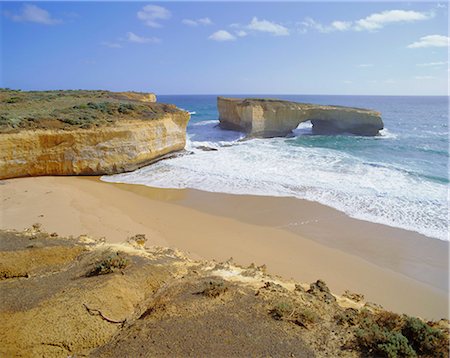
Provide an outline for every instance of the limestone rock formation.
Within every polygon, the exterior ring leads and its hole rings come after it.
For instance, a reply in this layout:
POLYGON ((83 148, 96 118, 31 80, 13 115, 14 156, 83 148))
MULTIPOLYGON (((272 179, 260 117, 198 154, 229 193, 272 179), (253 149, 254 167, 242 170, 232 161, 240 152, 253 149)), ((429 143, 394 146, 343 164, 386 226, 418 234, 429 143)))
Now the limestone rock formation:
POLYGON ((157 101, 156 95, 153 93, 132 92, 131 92, 117 92, 116 95, 118 99, 125 99, 143 102, 147 102, 151 103, 157 101))
POLYGON ((379 112, 365 109, 337 106, 330 106, 300 103, 273 99, 246 99, 218 97, 218 104, 220 128, 244 131, 253 137, 265 137, 286 136, 302 122, 311 121, 315 132, 322 133, 340 133, 344 132, 370 136, 377 135, 384 125, 379 112))
POLYGON ((70 131, 47 129, 22 130, 16 133, 6 133, 0 134, 0 179, 28 176, 55 175, 94 175, 111 174, 134 170, 146 165, 167 154, 184 149, 186 141, 186 128, 190 115, 182 110, 174 113, 169 113, 158 119, 150 120, 138 120, 118 121, 116 125, 90 129, 78 129, 70 131))
POLYGON ((114 174, 137 169, 173 152, 184 149, 186 141, 186 129, 190 116, 188 112, 180 110, 173 105, 154 103, 157 97, 151 93, 96 91, 33 91, 27 92, 7 90, 0 90, 0 179, 28 176, 53 175, 91 175, 114 174))

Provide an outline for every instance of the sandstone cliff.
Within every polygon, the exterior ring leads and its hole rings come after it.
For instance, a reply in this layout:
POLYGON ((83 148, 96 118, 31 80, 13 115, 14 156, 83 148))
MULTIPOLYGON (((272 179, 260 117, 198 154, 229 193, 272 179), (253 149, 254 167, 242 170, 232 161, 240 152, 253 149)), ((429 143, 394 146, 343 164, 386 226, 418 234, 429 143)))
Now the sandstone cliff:
POLYGON ((0 179, 28 176, 53 175, 97 175, 118 173, 133 170, 146 165, 159 158, 169 153, 181 150, 185 147, 186 139, 186 128, 189 117, 188 113, 180 111, 176 113, 168 114, 159 119, 148 121, 140 120, 120 121, 114 126, 103 127, 92 129, 79 129, 71 131, 43 129, 25 130, 15 133, 0 134, 0 179))
POLYGON ((184 149, 186 141, 186 127, 190 117, 189 113, 178 109, 175 106, 155 103, 156 97, 152 94, 129 92, 114 93, 105 91, 70 91, 22 92, 11 94, 11 91, 1 91, 0 96, 0 136, 0 179, 27 176, 54 175, 97 175, 118 173, 133 170, 146 165, 170 153, 184 149))
POLYGON ((357 108, 308 104, 287 101, 266 99, 242 99, 218 97, 218 105, 220 125, 222 128, 243 131, 254 137, 263 137, 286 136, 302 122, 311 121, 313 125, 313 130, 320 133, 337 133, 346 132, 361 135, 377 135, 384 126, 379 112, 357 108))

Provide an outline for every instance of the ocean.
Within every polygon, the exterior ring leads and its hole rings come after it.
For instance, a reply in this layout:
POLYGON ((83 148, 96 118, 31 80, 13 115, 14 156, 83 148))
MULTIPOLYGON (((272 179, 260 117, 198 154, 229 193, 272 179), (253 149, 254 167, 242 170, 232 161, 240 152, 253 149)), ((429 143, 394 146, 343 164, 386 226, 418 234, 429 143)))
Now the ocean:
POLYGON ((188 137, 186 149, 192 154, 165 160, 129 173, 102 177, 103 181, 137 184, 165 188, 193 188, 206 191, 239 194, 294 197, 318 202, 344 212, 351 217, 414 231, 435 239, 448 240, 448 222, 449 214, 448 199, 449 177, 448 97, 442 96, 425 97, 411 96, 341 96, 309 95, 237 95, 232 97, 265 97, 328 105, 340 105, 373 109, 381 112, 385 127, 380 136, 366 137, 351 135, 313 135, 309 122, 301 124, 292 137, 280 138, 242 140, 244 134, 218 128, 218 114, 215 95, 196 95, 164 96, 160 95, 157 101, 174 104, 192 113, 187 132, 188 137), (213 147, 218 151, 203 151, 201 146, 213 147))

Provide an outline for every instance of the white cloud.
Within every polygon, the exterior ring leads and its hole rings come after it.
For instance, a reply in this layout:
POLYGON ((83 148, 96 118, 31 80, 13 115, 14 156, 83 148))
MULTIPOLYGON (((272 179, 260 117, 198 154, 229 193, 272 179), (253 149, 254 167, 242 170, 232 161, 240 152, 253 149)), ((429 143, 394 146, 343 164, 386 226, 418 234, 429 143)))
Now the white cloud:
POLYGON ((23 22, 30 22, 47 25, 53 25, 57 24, 62 23, 62 20, 57 19, 53 18, 49 12, 35 5, 31 4, 25 4, 22 8, 19 14, 4 13, 14 21, 23 22))
POLYGON ((197 21, 189 19, 184 19, 180 22, 182 22, 182 24, 189 26, 198 26, 198 25, 197 21))
POLYGON ((343 83, 346 84, 351 84, 354 82, 350 80, 344 80, 343 83))
POLYGON ((263 20, 259 21, 257 17, 253 17, 252 22, 251 20, 250 24, 246 27, 251 30, 270 33, 276 36, 288 36, 289 34, 289 30, 285 27, 279 24, 265 20, 263 20))
POLYGON ((428 80, 436 78, 432 76, 424 75, 426 76, 415 76, 414 78, 417 80, 428 80))
POLYGON ((333 29, 324 26, 320 23, 309 17, 307 18, 305 18, 303 22, 300 23, 300 25, 304 28, 301 30, 304 34, 307 30, 308 29, 313 29, 323 33, 326 33, 332 31, 333 29))
POLYGON ((363 68, 367 68, 375 66, 372 64, 366 63, 368 64, 360 64, 356 67, 363 68))
POLYGON ((127 32, 127 40, 130 42, 143 44, 148 43, 158 43, 162 41, 159 39, 154 37, 148 38, 137 35, 135 33, 131 32, 127 32))
POLYGON ((245 31, 243 30, 239 30, 234 33, 239 37, 244 37, 248 35, 249 34, 245 31))
POLYGON ((417 41, 407 46, 409 48, 416 48, 437 47, 448 47, 449 45, 449 38, 448 36, 438 35, 427 35, 429 36, 424 36, 419 39, 419 41, 417 41))
POLYGON ((210 39, 216 41, 221 41, 219 42, 228 41, 232 41, 236 39, 237 38, 227 31, 223 30, 219 30, 208 37, 210 39))
POLYGON ((106 47, 113 48, 122 48, 122 45, 118 43, 114 42, 109 42, 105 41, 101 43, 101 45, 106 47))
POLYGON ((351 28, 352 23, 351 22, 343 21, 334 21, 331 23, 331 27, 339 31, 345 31, 351 28))
POLYGON ((367 30, 370 31, 377 30, 382 28, 386 25, 391 23, 408 22, 412 22, 429 19, 435 15, 432 13, 427 13, 419 12, 408 10, 409 11, 401 10, 389 10, 378 13, 374 13, 363 19, 357 20, 354 27, 357 31, 367 30))
POLYGON ((308 29, 313 29, 323 33, 327 33, 337 31, 375 31, 381 29, 388 24, 399 23, 408 23, 430 19, 430 18, 434 17, 434 12, 420 12, 408 10, 389 10, 372 14, 364 18, 353 21, 347 21, 335 20, 329 25, 324 25, 311 18, 307 18, 302 22, 300 24, 300 32, 306 33, 308 29))
POLYGON ((198 22, 199 23, 203 25, 212 25, 213 23, 210 18, 206 17, 205 18, 201 18, 197 20, 198 22))
POLYGON ((202 25, 206 26, 214 24, 213 23, 210 18, 206 17, 205 18, 201 18, 196 20, 190 19, 184 19, 183 18, 182 23, 189 26, 195 26, 202 25))
POLYGON ((165 20, 171 18, 171 12, 167 9, 163 7, 155 5, 147 5, 137 12, 137 17, 144 22, 147 26, 156 28, 163 27, 159 22, 161 20, 165 20))
POLYGON ((440 61, 438 62, 434 62, 424 63, 416 64, 416 66, 423 67, 433 67, 444 66, 448 64, 448 62, 440 61))

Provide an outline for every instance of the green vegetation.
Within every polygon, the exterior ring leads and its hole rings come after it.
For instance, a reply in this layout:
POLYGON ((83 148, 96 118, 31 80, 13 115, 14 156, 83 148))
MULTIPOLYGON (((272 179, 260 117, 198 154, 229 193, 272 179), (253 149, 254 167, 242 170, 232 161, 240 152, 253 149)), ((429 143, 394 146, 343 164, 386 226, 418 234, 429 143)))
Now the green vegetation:
POLYGON ((288 321, 300 326, 307 328, 312 324, 319 322, 319 316, 314 310, 309 308, 305 306, 301 306, 290 301, 284 300, 276 302, 272 308, 269 312, 272 317, 277 320, 281 320, 288 321))
POLYGON ((417 318, 413 317, 405 317, 405 321, 402 330, 402 334, 407 338, 411 345, 418 354, 436 357, 444 357, 447 350, 448 352, 448 341, 442 331, 433 327, 417 318))
POLYGON ((355 330, 356 343, 359 348, 368 354, 377 356, 393 358, 398 357, 444 357, 448 356, 448 339, 442 330, 433 327, 418 318, 410 317, 405 315, 401 316, 393 313, 384 311, 376 314, 369 313, 368 311, 361 311, 360 322, 355 330))
POLYGON ((92 128, 102 126, 111 125, 118 120, 150 120, 159 118, 168 112, 172 113, 178 110, 175 106, 152 102, 148 101, 148 94, 132 92, 87 91, 81 90, 51 91, 21 91, 6 89, 0 89, 0 132, 11 132, 23 129, 61 129, 68 130, 80 128, 92 128))
POLYGON ((114 272, 114 270, 119 269, 119 270, 124 269, 128 266, 129 262, 126 258, 122 257, 118 251, 116 254, 109 257, 97 263, 93 269, 86 274, 87 277, 102 275, 107 274, 114 272))
POLYGON ((227 286, 223 280, 216 280, 212 281, 209 281, 209 282, 205 284, 205 288, 201 291, 197 293, 200 294, 204 296, 209 297, 215 298, 223 294, 228 291, 228 287, 227 286))

